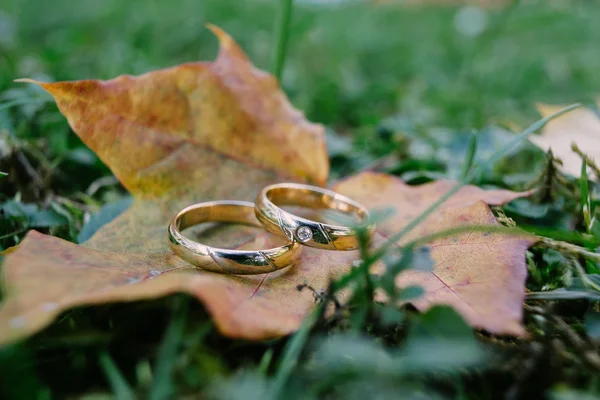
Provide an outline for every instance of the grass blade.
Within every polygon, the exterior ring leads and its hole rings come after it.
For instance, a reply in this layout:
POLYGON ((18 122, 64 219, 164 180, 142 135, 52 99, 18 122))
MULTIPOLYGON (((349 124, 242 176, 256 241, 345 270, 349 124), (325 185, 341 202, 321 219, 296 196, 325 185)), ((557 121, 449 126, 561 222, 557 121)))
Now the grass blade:
POLYGON ((262 357, 259 364, 258 369, 259 374, 266 377, 268 372, 269 367, 273 358, 273 350, 270 348, 265 351, 265 352, 262 357))
POLYGON ((185 327, 187 317, 188 301, 185 299, 176 303, 175 311, 159 349, 155 369, 155 378, 149 396, 149 400, 159 400, 170 399, 174 390, 172 379, 173 368, 176 362, 178 348, 182 339, 185 327))
POLYGON ((588 180, 587 171, 587 164, 586 159, 583 159, 582 162, 580 181, 581 198, 582 212, 588 235, 590 232, 591 234, 593 210, 592 207, 591 198, 589 194, 588 180))
POLYGON ((461 175, 461 179, 463 179, 467 176, 471 169, 473 164, 477 146, 477 137, 474 133, 469 139, 465 161, 461 175))
POLYGON ((135 396, 133 391, 120 371, 110 355, 106 352, 102 351, 99 356, 99 363, 105 374, 116 400, 134 400, 135 396))
POLYGON ((16 106, 30 104, 41 103, 49 101, 46 99, 37 99, 25 98, 23 99, 18 99, 10 101, 5 102, 0 104, 0 110, 7 109, 16 106))
POLYGON ((307 340, 311 329, 319 314, 318 310, 313 312, 305 319, 303 324, 286 345, 283 352, 277 373, 274 378, 273 386, 271 388, 271 399, 277 399, 281 398, 282 392, 290 377, 296 365, 307 340))
POLYGON ((273 65, 273 73, 280 83, 282 75, 285 60, 290 28, 291 19, 293 4, 293 0, 280 0, 279 14, 276 20, 275 34, 274 35, 276 45, 275 49, 273 65))

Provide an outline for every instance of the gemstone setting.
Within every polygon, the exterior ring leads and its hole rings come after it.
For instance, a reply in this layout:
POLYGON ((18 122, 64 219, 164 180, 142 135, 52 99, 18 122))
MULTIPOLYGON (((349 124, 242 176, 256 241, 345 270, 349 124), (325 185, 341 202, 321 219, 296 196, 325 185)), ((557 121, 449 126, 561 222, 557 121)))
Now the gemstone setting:
POLYGON ((309 227, 305 226, 300 226, 296 231, 296 235, 299 241, 304 243, 312 239, 313 235, 312 231, 309 227))

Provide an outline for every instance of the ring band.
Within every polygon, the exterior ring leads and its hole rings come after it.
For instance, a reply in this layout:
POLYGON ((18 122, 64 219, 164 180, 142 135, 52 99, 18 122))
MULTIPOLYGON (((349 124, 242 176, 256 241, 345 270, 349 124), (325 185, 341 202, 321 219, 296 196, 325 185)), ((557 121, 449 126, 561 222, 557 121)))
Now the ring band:
MULTIPOLYGON (((370 216, 366 208, 348 197, 329 190, 309 185, 290 183, 281 183, 265 187, 258 195, 256 201, 256 216, 266 229, 275 234, 284 235, 291 241, 315 248, 331 250, 352 250, 358 248, 358 240, 355 230, 349 227, 324 224, 294 215, 282 209, 277 205, 289 205, 302 206, 317 209, 332 209, 353 215, 359 218, 364 225, 370 216)), ((373 224, 365 226, 370 234, 374 228, 373 224)))
POLYGON ((254 214, 254 203, 242 201, 214 201, 195 204, 180 211, 173 217, 168 228, 169 244, 173 252, 183 259, 196 266, 210 271, 231 274, 247 275, 269 273, 289 266, 300 256, 301 248, 295 241, 279 247, 265 250, 251 251, 215 248, 190 240, 182 234, 181 230, 203 222, 231 222, 261 227, 254 214))

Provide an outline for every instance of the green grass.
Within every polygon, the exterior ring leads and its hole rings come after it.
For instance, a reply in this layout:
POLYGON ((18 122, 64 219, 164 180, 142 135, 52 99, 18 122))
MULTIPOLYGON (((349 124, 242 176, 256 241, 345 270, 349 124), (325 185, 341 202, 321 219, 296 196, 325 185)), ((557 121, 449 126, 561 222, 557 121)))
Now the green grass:
MULTIPOLYGON (((403 299, 419 292, 396 293, 390 286, 393 275, 378 281, 360 269, 335 283, 329 292, 320 295, 321 307, 332 303, 336 288, 352 284, 357 289, 347 308, 343 306, 332 320, 324 320, 319 312, 292 337, 252 344, 220 337, 200 305, 180 295, 154 301, 78 309, 67 312, 47 330, 22 343, 0 349, 0 392, 3 398, 178 398, 203 394, 210 398, 364 398, 368 396, 474 399, 503 398, 510 393, 525 398, 565 388, 599 395, 596 364, 598 321, 598 268, 594 250, 600 242, 593 211, 597 209, 597 176, 565 177, 547 155, 524 140, 498 161, 496 152, 539 117, 535 103, 593 104, 600 93, 600 4, 588 1, 522 1, 509 8, 483 11, 484 29, 476 36, 468 36, 456 29, 458 7, 412 7, 396 4, 381 6, 356 3, 337 8, 295 3, 286 41, 283 26, 273 23, 284 1, 257 0, 97 1, 4 0, 0 9, 0 198, 0 250, 18 243, 30 227, 73 241, 88 235, 130 203, 124 190, 110 176, 110 172, 74 135, 48 95, 33 86, 12 82, 25 76, 50 81, 96 78, 109 79, 121 74, 137 74, 189 61, 214 59, 217 41, 204 26, 210 22, 230 32, 259 68, 281 72, 282 85, 294 105, 314 121, 327 125, 333 178, 346 175, 384 159, 390 161, 381 168, 413 185, 442 178, 470 181, 482 187, 500 187, 515 190, 541 186, 537 194, 494 210, 499 217, 509 217, 520 226, 566 242, 546 241, 528 251, 528 289, 534 293, 525 314, 530 340, 510 340, 472 332, 452 310, 441 307, 420 315, 407 307, 396 308, 372 302, 375 287, 403 299), (536 300, 571 296, 577 300, 536 300)), ((405 262, 394 266, 395 273, 427 259, 406 248, 405 262)))

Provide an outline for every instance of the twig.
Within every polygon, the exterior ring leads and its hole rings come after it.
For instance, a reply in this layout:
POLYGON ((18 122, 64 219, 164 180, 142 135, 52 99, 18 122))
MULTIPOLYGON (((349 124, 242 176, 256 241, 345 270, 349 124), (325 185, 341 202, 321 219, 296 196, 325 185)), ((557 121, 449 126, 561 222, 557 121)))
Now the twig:
POLYGON ((330 291, 321 289, 322 290, 317 290, 308 284, 304 283, 305 284, 298 284, 296 288, 300 292, 306 289, 310 290, 312 292, 315 299, 315 303, 319 302, 320 303, 325 303, 331 301, 334 305, 336 311, 342 308, 342 306, 340 302, 330 291))
POLYGON ((493 210, 498 214, 496 217, 497 221, 506 226, 509 227, 513 228, 517 226, 516 222, 505 214, 501 207, 494 207, 493 210))
POLYGON ((596 263, 600 261, 600 254, 592 252, 583 248, 572 244, 543 237, 539 237, 540 241, 539 243, 547 247, 568 255, 570 259, 570 262, 581 279, 583 284, 586 288, 590 288, 596 291, 600 292, 600 286, 594 282, 588 277, 587 273, 577 260, 576 257, 579 256, 596 263))
POLYGON ((547 247, 567 254, 581 256, 588 260, 595 262, 600 262, 600 254, 592 252, 579 246, 575 245, 569 243, 548 238, 544 237, 539 237, 539 244, 543 245, 547 247))
POLYGON ((70 207, 72 207, 84 212, 85 212, 89 211, 89 207, 85 204, 80 203, 64 197, 58 195, 54 195, 50 198, 53 200, 57 203, 70 207))
POLYGON ((575 267, 576 271, 581 279, 583 284, 585 288, 590 288, 598 292, 600 292, 600 286, 598 285, 592 280, 588 277, 587 272, 575 258, 571 258, 571 262, 575 267))
POLYGON ((42 187, 45 185, 42 179, 35 169, 31 164, 27 158, 23 153, 23 152, 19 150, 16 153, 17 160, 21 163, 25 171, 30 177, 34 183, 42 187))
POLYGON ((113 175, 109 175, 100 178, 94 181, 87 189, 85 193, 89 196, 93 196, 97 191, 104 187, 109 186, 117 185, 119 182, 117 178, 113 175))

